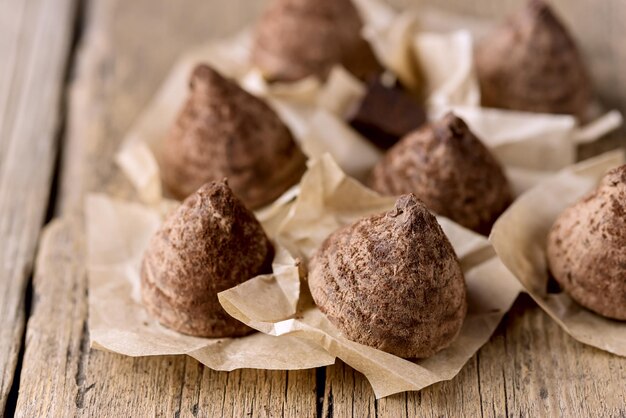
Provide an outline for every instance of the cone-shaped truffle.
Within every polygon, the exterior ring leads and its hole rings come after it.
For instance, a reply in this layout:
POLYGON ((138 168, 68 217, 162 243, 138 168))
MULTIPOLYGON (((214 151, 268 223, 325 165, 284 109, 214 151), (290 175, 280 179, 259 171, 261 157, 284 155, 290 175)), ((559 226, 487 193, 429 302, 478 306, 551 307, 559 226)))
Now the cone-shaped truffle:
POLYGON ((476 51, 476 67, 481 89, 483 106, 546 113, 571 114, 584 121, 592 98, 592 88, 586 68, 575 43, 567 30, 554 14, 549 6, 543 0, 530 0, 526 8, 511 18, 501 27, 481 42, 476 51))
POLYGON ((435 218, 414 195, 404 195, 397 201, 394 210, 365 218, 332 234, 322 245, 312 260, 310 265, 309 284, 313 298, 320 309, 337 328, 349 339, 406 358, 423 358, 431 356, 451 343, 459 332, 466 314, 466 289, 463 274, 454 250, 435 218))
POLYGON ((410 134, 397 143, 374 168, 370 181, 371 188, 383 194, 396 195, 414 192, 432 211, 449 218, 470 229, 487 234, 498 216, 504 211, 511 201, 510 187, 501 167, 491 153, 469 129, 466 123, 452 113, 448 113, 445 117, 410 134))
POLYGON ((613 319, 626 320, 626 164, 609 172, 603 179, 599 187, 580 201, 567 209, 558 217, 548 236, 547 251, 550 269, 554 277, 566 293, 579 304, 599 314, 613 319))
POLYGON ((382 68, 375 56, 368 42, 363 39, 360 32, 363 24, 358 12, 350 0, 273 0, 258 24, 252 51, 252 63, 259 68, 268 80, 289 82, 299 80, 308 76, 316 76, 322 79, 326 78, 333 65, 342 64, 361 79, 367 79, 381 72, 382 68))
POLYGON ((227 177, 234 193, 251 209, 256 209, 272 202, 290 187, 298 182, 305 170, 305 157, 294 140, 289 130, 266 103, 243 90, 234 82, 223 77, 207 65, 199 65, 192 73, 190 85, 190 95, 163 147, 162 162, 162 177, 167 188, 179 199, 185 198, 206 182, 217 181, 227 177))
POLYGON ((152 239, 144 256, 141 272, 142 298, 146 309, 164 325, 182 333, 203 337, 230 337, 244 335, 252 330, 228 315, 218 302, 217 293, 235 286, 255 276, 269 271, 273 249, 261 226, 253 215, 232 192, 225 182, 213 182, 205 185, 187 199, 166 220, 152 239))

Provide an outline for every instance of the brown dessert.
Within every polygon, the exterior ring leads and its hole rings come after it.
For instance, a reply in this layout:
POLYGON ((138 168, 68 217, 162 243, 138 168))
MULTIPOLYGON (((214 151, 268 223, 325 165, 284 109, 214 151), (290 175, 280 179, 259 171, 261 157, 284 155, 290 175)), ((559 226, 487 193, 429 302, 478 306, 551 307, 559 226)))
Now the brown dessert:
POLYGON ((363 22, 351 0, 272 0, 257 27, 252 49, 252 63, 257 66, 269 81, 293 82, 312 75, 324 80, 335 64, 342 64, 359 78, 366 80, 382 72, 383 70, 368 42, 361 37, 363 22))
POLYGON ((431 356, 449 345, 458 334, 465 317, 467 308, 465 281, 459 262, 451 245, 434 216, 414 195, 403 195, 390 212, 367 217, 337 231, 327 238, 310 263, 309 285, 316 304, 328 318, 348 339, 406 358, 423 358, 431 356))
POLYGON ((200 337, 229 337, 240 336, 251 332, 250 328, 229 316, 218 302, 217 293, 235 286, 257 275, 269 272, 273 252, 272 247, 261 226, 254 216, 232 192, 225 181, 208 183, 186 199, 166 220, 152 239, 143 259, 141 273, 142 297, 145 307, 160 323, 179 332, 200 337))
POLYGON ((507 180, 500 165, 490 152, 461 119, 450 112, 440 120, 424 127, 410 134, 397 143, 375 167, 370 178, 371 187, 382 194, 395 195, 414 193, 433 211, 477 232, 487 234, 498 216, 505 210, 512 200, 512 194, 507 180))
POLYGON ((567 209, 559 216, 549 232, 547 243, 547 252, 550 269, 555 279, 569 296, 581 305, 605 317, 626 321, 626 164, 609 172, 603 179, 599 187, 577 203, 567 209))
POLYGON ((525 111, 574 115, 584 122, 592 99, 592 88, 586 67, 574 41, 564 26, 555 15, 550 7, 542 0, 530 0, 527 6, 479 44, 475 55, 476 67, 481 89, 482 102, 483 106, 525 111))
POLYGON ((217 181, 227 177, 234 193, 251 209, 256 209, 272 202, 290 187, 297 183, 306 169, 305 157, 289 130, 274 111, 262 100, 246 92, 234 82, 223 77, 209 66, 199 65, 194 69, 190 83, 190 94, 163 146, 161 171, 165 187, 179 199, 185 198, 206 182, 217 181))

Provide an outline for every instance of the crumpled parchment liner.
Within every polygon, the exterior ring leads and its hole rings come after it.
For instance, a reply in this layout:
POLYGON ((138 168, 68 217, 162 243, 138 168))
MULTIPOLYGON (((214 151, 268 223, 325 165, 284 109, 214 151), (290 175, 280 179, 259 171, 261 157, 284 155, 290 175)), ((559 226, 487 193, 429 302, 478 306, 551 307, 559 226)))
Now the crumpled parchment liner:
MULTIPOLYGON (((373 388, 377 398, 408 390, 418 390, 437 382, 453 378, 468 360, 489 338, 520 292, 521 286, 497 258, 485 238, 463 228, 444 218, 438 218, 445 232, 450 239, 461 261, 467 281, 469 310, 460 334, 450 347, 427 359, 411 361, 347 340, 340 333, 313 304, 305 282, 301 288, 299 307, 297 315, 280 316, 287 308, 279 303, 295 286, 286 286, 287 278, 281 277, 282 284, 271 275, 260 276, 219 294, 220 301, 229 314, 256 329, 270 335, 292 335, 307 341, 337 357, 366 376, 373 388), (258 295, 282 294, 282 297, 263 298, 258 295)), ((301 183, 301 189, 287 216, 279 228, 276 242, 305 263, 328 235, 339 227, 353 222, 363 216, 392 209, 395 199, 378 195, 344 174, 330 156, 326 155, 312 163, 301 183)), ((295 270, 291 270, 293 284, 301 281, 295 270)))
MULTIPOLYGON (((363 34, 371 43, 385 66, 393 70, 406 85, 424 91, 430 119, 436 118, 451 109, 460 114, 475 132, 493 151, 505 168, 516 193, 521 193, 561 168, 574 163, 577 143, 592 141, 621 125, 621 114, 613 111, 585 127, 580 127, 572 116, 516 112, 480 108, 480 93, 472 61, 475 21, 425 10, 398 12, 378 0, 354 0, 365 20, 363 34), (450 30, 450 26, 464 27, 465 21, 469 30, 450 30)), ((325 85, 312 77, 293 83, 266 84, 259 71, 249 65, 252 31, 246 30, 231 38, 210 43, 185 53, 175 65, 159 91, 130 130, 116 159, 138 191, 143 202, 156 203, 162 198, 158 160, 160 145, 171 126, 188 93, 188 78, 193 67, 200 62, 210 63, 224 74, 238 80, 242 86, 254 94, 266 98, 293 132, 310 158, 317 158, 329 152, 347 174, 363 181, 383 153, 343 121, 345 111, 365 93, 364 85, 341 67, 335 68, 325 85)))
POLYGON ((494 226, 490 238, 498 255, 510 271, 514 273, 529 294, 545 312, 549 314, 563 329, 575 339, 581 342, 626 357, 626 323, 605 318, 590 311, 577 304, 565 293, 547 293, 547 286, 549 275, 546 252, 546 240, 549 230, 560 213, 595 188, 607 170, 625 163, 624 152, 614 151, 582 162, 564 170, 521 196, 499 219, 494 226))
MULTIPOLYGON (((162 222, 162 210, 139 204, 120 201, 102 194, 95 194, 87 197, 86 208, 87 246, 88 250, 87 267, 89 290, 89 328, 92 347, 130 356, 140 356, 186 354, 215 370, 229 370, 245 368, 278 369, 282 370, 312 368, 332 364, 335 359, 313 343, 292 336, 278 337, 257 333, 245 337, 215 339, 199 338, 181 334, 161 326, 143 307, 140 296, 140 263, 149 241, 162 222)), ((279 252, 274 260, 272 281, 275 285, 284 287, 287 297, 272 292, 263 300, 272 301, 271 296, 278 296, 276 303, 282 310, 275 311, 281 315, 293 315, 298 300, 299 284, 283 280, 284 275, 290 277, 297 270, 292 259, 284 252, 279 252)))

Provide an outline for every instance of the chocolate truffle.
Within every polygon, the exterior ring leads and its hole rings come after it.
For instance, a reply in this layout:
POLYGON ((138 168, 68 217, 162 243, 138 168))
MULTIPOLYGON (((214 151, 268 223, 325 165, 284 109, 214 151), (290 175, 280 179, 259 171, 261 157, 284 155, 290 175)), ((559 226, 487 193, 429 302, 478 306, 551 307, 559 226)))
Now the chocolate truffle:
POLYGON ((396 143, 402 137, 421 126, 426 120, 425 110, 421 103, 408 92, 398 82, 387 87, 380 78, 369 82, 365 96, 354 108, 350 109, 346 118, 354 129, 381 149, 388 149, 396 143))
POLYGON ((363 23, 355 7, 350 0, 272 0, 257 27, 252 49, 252 63, 261 70, 266 79, 273 81, 292 82, 311 76, 315 76, 323 80, 327 77, 332 67, 337 64, 342 64, 361 79, 368 79, 383 71, 368 42, 361 37, 363 23))
POLYGON ((234 337, 249 333, 251 329, 228 315, 218 301, 217 294, 235 286, 257 275, 271 271, 272 247, 261 226, 254 216, 231 191, 226 182, 212 182, 203 186, 181 204, 166 220, 150 242, 142 261, 141 276, 142 299, 145 307, 160 323, 181 333, 202 337, 234 337))
POLYGON ((184 199, 207 181, 218 181, 227 177, 234 193, 251 209, 256 209, 272 202, 290 187, 297 183, 306 169, 305 158, 289 130, 274 111, 263 101, 240 88, 235 82, 227 79, 206 65, 199 65, 193 71, 190 83, 190 94, 171 131, 164 141, 161 158, 161 168, 163 181, 167 189, 177 198, 184 199))
POLYGON ((574 41, 567 30, 543 0, 530 0, 527 6, 479 44, 475 55, 476 67, 484 106, 525 111, 574 115, 584 122, 592 97, 592 88, 586 67, 574 41))
POLYGON ((394 146, 374 168, 370 180, 371 187, 382 194, 395 195, 414 193, 434 212, 447 217, 468 228, 484 234, 488 233, 496 219, 511 202, 512 196, 508 182, 500 165, 486 147, 470 130, 465 122, 450 112, 449 113, 440 120, 411 133, 394 146))
POLYGON ((550 269, 555 279, 569 296, 581 305, 603 316, 619 320, 626 320, 626 164, 609 172, 603 179, 599 187, 580 201, 567 209, 559 216, 549 232, 547 243, 547 254, 550 269))
POLYGON ((453 248, 433 215, 414 195, 403 195, 391 211, 368 217, 335 232, 327 238, 310 262, 309 286, 316 304, 327 317, 348 339, 406 358, 423 358, 431 356, 449 345, 459 333, 466 314, 467 306, 464 276, 453 248))

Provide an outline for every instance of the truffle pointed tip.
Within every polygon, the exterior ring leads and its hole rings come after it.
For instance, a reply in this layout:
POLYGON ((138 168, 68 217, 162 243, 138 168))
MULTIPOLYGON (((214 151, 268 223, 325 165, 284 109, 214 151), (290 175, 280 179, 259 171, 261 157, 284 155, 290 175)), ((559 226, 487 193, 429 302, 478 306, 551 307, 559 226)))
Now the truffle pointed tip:
POLYGON ((403 214, 407 214, 415 212, 417 210, 427 210, 424 204, 416 195, 412 193, 408 193, 400 196, 397 200, 392 210, 388 212, 388 216, 394 218, 399 216, 403 214))
POLYGON ((529 10, 535 13, 540 14, 547 11, 550 11, 550 7, 548 3, 544 0, 529 0, 527 4, 528 10, 529 10))
POLYGON ((440 131, 446 131, 450 132, 452 136, 459 136, 463 135, 467 133, 469 129, 466 123, 459 117, 451 111, 446 113, 443 118, 438 121, 435 125, 436 130, 440 131))
POLYGON ((453 111, 448 111, 441 119, 442 123, 447 124, 456 124, 462 121, 460 117, 456 115, 453 111))
POLYGON ((623 165, 612 169, 606 174, 607 175, 603 178, 603 182, 611 186, 615 186, 621 183, 622 184, 626 185, 626 164, 623 165))
POLYGON ((411 209, 421 204, 421 202, 414 193, 409 193, 400 196, 396 202, 395 208, 404 209, 411 209))
POLYGON ((197 190, 195 194, 188 197, 185 201, 195 202, 195 204, 200 204, 200 202, 207 200, 213 200, 217 199, 226 202, 231 202, 228 204, 232 204, 236 201, 239 202, 225 179, 221 181, 212 181, 204 184, 199 188, 197 190))
POLYGON ((230 188, 226 180, 227 179, 224 179, 220 181, 210 181, 204 184, 199 188, 198 187, 198 191, 202 191, 216 189, 229 189, 230 191, 230 188))
POLYGON ((191 74, 190 80, 189 82, 191 89, 197 89, 198 87, 219 85, 225 82, 226 80, 219 72, 210 66, 206 64, 197 64, 194 68, 191 74))
POLYGON ((525 12, 528 20, 528 17, 531 22, 538 23, 551 27, 556 27, 560 31, 564 31, 563 25, 548 2, 541 0, 529 0, 525 12))

